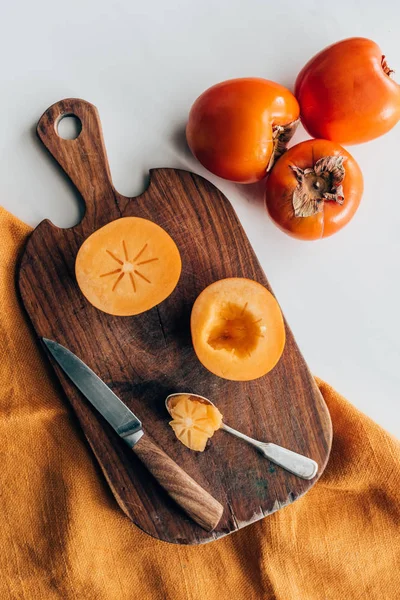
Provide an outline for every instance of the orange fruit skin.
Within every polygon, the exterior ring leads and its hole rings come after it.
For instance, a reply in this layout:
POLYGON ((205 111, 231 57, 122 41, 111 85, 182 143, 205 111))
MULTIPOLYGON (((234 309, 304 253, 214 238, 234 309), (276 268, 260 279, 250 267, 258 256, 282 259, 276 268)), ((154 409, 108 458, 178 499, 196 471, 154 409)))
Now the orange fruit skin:
POLYGON ((305 128, 312 137, 332 140, 346 145, 363 143, 378 137, 389 131, 400 120, 400 86, 388 76, 382 67, 382 53, 376 42, 363 38, 349 38, 327 47, 311 59, 300 72, 296 80, 295 93, 300 105, 301 119, 305 128))
POLYGON ((196 100, 191 109, 186 131, 188 144, 193 154, 206 169, 221 177, 235 182, 246 183, 256 182, 264 177, 273 151, 272 127, 276 125, 287 125, 299 118, 299 104, 291 92, 277 83, 260 78, 242 78, 222 82, 208 89, 196 100))
POLYGON ((203 290, 194 303, 191 315, 191 331, 193 346, 199 361, 212 373, 222 378, 238 381, 247 381, 261 377, 271 371, 281 357, 285 343, 285 328, 282 313, 274 296, 263 286, 257 282, 246 278, 228 278, 215 282, 203 290))
POLYGON ((266 182, 266 208, 271 218, 280 229, 293 237, 303 240, 316 240, 332 235, 344 227, 353 217, 361 201, 363 190, 363 178, 362 173, 355 159, 343 148, 337 143, 327 140, 308 140, 290 148, 275 164, 266 182), (323 211, 312 216, 306 217, 295 217, 292 201, 293 194, 298 182, 291 166, 292 165, 305 169, 313 166, 317 160, 326 156, 339 156, 345 156, 344 168, 346 173, 343 184, 344 201, 343 205, 328 201, 324 202, 323 211))
POLYGON ((89 236, 82 245, 77 255, 75 266, 76 279, 82 293, 91 304, 101 311, 118 316, 131 316, 147 311, 163 301, 172 293, 178 282, 181 271, 181 260, 178 248, 167 232, 152 221, 136 217, 125 217, 109 223, 89 236))

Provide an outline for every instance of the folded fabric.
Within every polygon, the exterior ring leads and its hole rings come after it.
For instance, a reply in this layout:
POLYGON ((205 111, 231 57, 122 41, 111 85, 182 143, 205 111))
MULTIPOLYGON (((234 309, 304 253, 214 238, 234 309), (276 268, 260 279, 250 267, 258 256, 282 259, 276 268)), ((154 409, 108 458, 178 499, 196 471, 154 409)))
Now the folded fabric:
POLYGON ((0 282, 0 428, 1 450, 0 484, 1 504, 0 531, 0 599, 61 600, 225 600, 356 600, 394 600, 400 597, 400 444, 322 381, 317 381, 332 415, 334 438, 330 461, 321 479, 305 496, 286 508, 232 535, 207 545, 194 547, 177 546, 154 540, 135 527, 120 511, 36 340, 19 301, 15 286, 16 262, 31 229, 1 209, 0 282))

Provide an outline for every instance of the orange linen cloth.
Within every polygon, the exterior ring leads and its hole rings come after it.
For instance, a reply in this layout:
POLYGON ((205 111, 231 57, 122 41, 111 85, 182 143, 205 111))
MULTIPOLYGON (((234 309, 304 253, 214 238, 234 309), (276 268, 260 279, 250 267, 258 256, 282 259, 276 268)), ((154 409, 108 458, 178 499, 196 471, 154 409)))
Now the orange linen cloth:
POLYGON ((0 345, 1 351, 0 370, 0 487, 0 600, 182 600, 394 600, 400 598, 400 444, 323 382, 318 383, 333 417, 334 441, 330 462, 320 481, 304 497, 282 510, 224 539, 202 546, 176 546, 154 540, 135 527, 119 509, 38 344, 19 303, 15 288, 15 273, 17 256, 30 232, 29 228, 4 211, 0 211, 0 345))

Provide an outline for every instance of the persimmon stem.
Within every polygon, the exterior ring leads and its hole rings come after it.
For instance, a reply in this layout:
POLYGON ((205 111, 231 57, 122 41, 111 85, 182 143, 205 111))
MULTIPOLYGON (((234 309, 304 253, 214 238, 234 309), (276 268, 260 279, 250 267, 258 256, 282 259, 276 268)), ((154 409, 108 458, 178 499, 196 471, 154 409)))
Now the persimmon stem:
POLYGON ((280 156, 281 156, 285 153, 287 149, 287 145, 293 136, 300 122, 300 118, 283 126, 277 125, 273 126, 273 151, 269 162, 267 168, 267 173, 271 170, 273 166, 280 156))
POLYGON ((390 68, 386 60, 386 59, 385 55, 382 55, 381 65, 383 70, 388 77, 392 77, 392 76, 395 72, 394 70, 390 68))
POLYGON ((344 204, 344 197, 342 184, 345 176, 345 170, 343 164, 345 157, 340 156, 326 156, 316 161, 312 168, 303 169, 294 165, 289 165, 298 182, 292 197, 292 203, 295 217, 309 217, 323 211, 324 201, 332 201, 340 204, 344 204))

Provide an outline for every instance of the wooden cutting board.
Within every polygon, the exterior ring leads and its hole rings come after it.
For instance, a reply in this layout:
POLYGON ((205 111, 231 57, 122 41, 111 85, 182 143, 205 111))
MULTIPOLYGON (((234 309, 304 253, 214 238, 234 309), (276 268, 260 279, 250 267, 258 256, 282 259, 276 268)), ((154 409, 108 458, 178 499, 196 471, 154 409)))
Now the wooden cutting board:
POLYGON ((214 376, 199 363, 192 348, 189 326, 191 308, 197 295, 213 281, 230 276, 249 277, 271 289, 231 204, 219 190, 202 177, 186 171, 162 168, 151 170, 149 187, 137 198, 123 197, 113 188, 98 113, 93 105, 79 99, 66 99, 51 106, 39 120, 38 136, 79 190, 86 204, 86 213, 81 223, 71 229, 60 229, 47 220, 42 222, 30 236, 20 263, 19 286, 23 302, 38 336, 53 339, 68 347, 90 366, 141 419, 146 431, 168 454, 225 507, 222 519, 215 532, 207 533, 180 511, 147 472, 138 460, 55 365, 56 372, 109 485, 121 509, 142 530, 159 539, 182 544, 204 543, 219 538, 262 518, 294 501, 311 487, 317 480, 305 481, 273 465, 245 443, 221 431, 216 433, 204 453, 192 452, 180 443, 169 426, 164 400, 168 394, 184 390, 207 396, 216 403, 228 424, 257 439, 271 441, 311 457, 319 463, 319 477, 328 461, 332 435, 330 417, 324 401, 288 327, 286 346, 280 362, 268 375, 252 382, 230 382, 214 376), (171 296, 156 308, 135 317, 114 317, 99 311, 88 303, 77 286, 74 274, 75 257, 80 246, 91 233, 107 223, 122 216, 139 216, 154 221, 171 235, 181 252, 183 267, 179 284, 171 296), (56 126, 62 117, 72 114, 80 118, 83 129, 76 140, 66 140, 59 137, 56 126))

